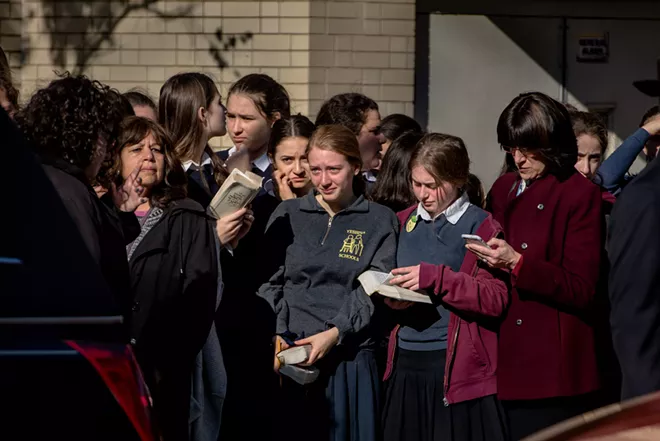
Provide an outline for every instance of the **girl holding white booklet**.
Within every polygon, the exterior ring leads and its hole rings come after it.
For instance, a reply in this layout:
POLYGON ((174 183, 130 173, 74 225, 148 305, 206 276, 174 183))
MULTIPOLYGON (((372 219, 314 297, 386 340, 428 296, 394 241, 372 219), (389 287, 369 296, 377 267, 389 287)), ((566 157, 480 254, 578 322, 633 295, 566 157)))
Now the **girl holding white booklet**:
POLYGON ((270 280, 260 288, 259 295, 268 301, 276 316, 276 347, 285 349, 287 345, 312 345, 306 364, 320 369, 319 377, 311 384, 301 386, 283 377, 282 422, 295 416, 296 430, 287 432, 287 440, 375 441, 380 439, 379 420, 379 383, 374 350, 376 333, 372 322, 375 306, 356 279, 367 270, 388 271, 393 268, 396 248, 397 224, 395 214, 386 207, 367 201, 361 194, 365 184, 360 175, 361 161, 357 139, 351 131, 341 126, 320 126, 310 140, 307 154, 314 190, 305 196, 283 201, 270 219, 266 234, 269 249, 274 256, 270 280))
POLYGON ((487 240, 500 234, 501 228, 487 212, 469 202, 465 189, 468 181, 470 160, 462 139, 448 135, 428 134, 421 139, 411 159, 412 188, 419 203, 398 214, 402 229, 397 250, 397 263, 400 267, 392 271, 393 277, 386 283, 427 294, 431 304, 403 302, 386 298, 386 303, 395 309, 398 324, 390 335, 386 374, 387 388, 383 418, 385 441, 405 440, 410 441, 474 441, 506 439, 506 429, 501 406, 496 397, 497 333, 497 319, 504 311, 508 302, 508 290, 505 275, 482 265, 475 255, 466 251, 462 234, 477 234, 487 240))

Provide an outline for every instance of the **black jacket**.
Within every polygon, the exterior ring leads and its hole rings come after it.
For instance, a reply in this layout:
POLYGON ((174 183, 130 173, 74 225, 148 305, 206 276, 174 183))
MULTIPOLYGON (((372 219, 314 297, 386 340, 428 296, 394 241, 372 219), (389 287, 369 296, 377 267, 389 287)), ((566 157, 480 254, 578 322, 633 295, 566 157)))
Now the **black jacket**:
POLYGON ((104 203, 99 199, 83 173, 80 169, 62 160, 51 160, 47 158, 41 158, 44 170, 59 194, 69 214, 78 228, 83 239, 94 260, 99 264, 102 273, 111 290, 115 296, 123 314, 127 314, 130 307, 130 296, 128 268, 123 229, 123 225, 133 222, 139 226, 138 222, 133 213, 122 213, 104 203))
POLYGON ((153 392, 161 428, 166 439, 187 439, 192 372, 196 356, 201 350, 209 335, 215 314, 218 285, 217 252, 213 224, 199 204, 189 199, 172 202, 160 219, 139 243, 130 260, 131 285, 134 299, 130 324, 131 330, 131 340, 146 380, 153 392))
POLYGON ((628 185, 616 202, 610 219, 609 240, 609 256, 611 264, 609 279, 609 292, 611 308, 610 321, 614 345, 622 370, 622 398, 627 399, 660 390, 660 203, 660 161, 655 160, 628 185))

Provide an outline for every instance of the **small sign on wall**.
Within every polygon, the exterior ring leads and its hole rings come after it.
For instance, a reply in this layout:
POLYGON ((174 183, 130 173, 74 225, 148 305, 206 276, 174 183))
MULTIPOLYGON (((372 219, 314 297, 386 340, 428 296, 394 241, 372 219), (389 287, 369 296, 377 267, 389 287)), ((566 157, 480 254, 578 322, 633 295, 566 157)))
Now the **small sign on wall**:
POLYGON ((579 37, 579 42, 577 58, 577 62, 600 63, 607 63, 609 59, 609 33, 602 33, 604 34, 597 35, 583 36, 579 37))

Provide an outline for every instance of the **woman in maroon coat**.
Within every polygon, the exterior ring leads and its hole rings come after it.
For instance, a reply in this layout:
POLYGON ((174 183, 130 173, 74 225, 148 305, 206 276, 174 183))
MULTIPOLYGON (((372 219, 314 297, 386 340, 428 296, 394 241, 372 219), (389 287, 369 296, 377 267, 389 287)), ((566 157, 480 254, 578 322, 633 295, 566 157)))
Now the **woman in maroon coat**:
POLYGON ((596 407, 594 392, 600 388, 595 351, 593 305, 599 273, 601 246, 601 198, 599 188, 575 170, 577 143, 571 127, 570 117, 563 105, 541 93, 526 93, 515 98, 502 114, 498 123, 498 140, 504 150, 512 156, 518 171, 501 176, 492 187, 487 208, 504 228, 506 240, 492 239, 488 242, 492 249, 468 244, 469 249, 493 267, 510 269, 512 292, 509 310, 501 326, 499 338, 498 394, 504 405, 513 439, 518 440, 545 427, 596 407))

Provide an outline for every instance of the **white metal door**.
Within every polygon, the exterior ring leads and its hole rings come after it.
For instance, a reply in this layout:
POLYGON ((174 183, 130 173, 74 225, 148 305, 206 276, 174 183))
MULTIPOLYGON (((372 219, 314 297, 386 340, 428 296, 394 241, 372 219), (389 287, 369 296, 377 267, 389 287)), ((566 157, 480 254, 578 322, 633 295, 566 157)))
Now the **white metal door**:
POLYGON ((497 177, 504 157, 497 142, 496 127, 499 116, 508 103, 517 95, 526 91, 540 91, 559 99, 561 92, 561 71, 558 60, 561 53, 560 18, 491 18, 475 15, 449 15, 433 14, 430 20, 429 83, 429 130, 460 136, 465 141, 472 160, 472 172, 479 176, 487 190, 497 177))

